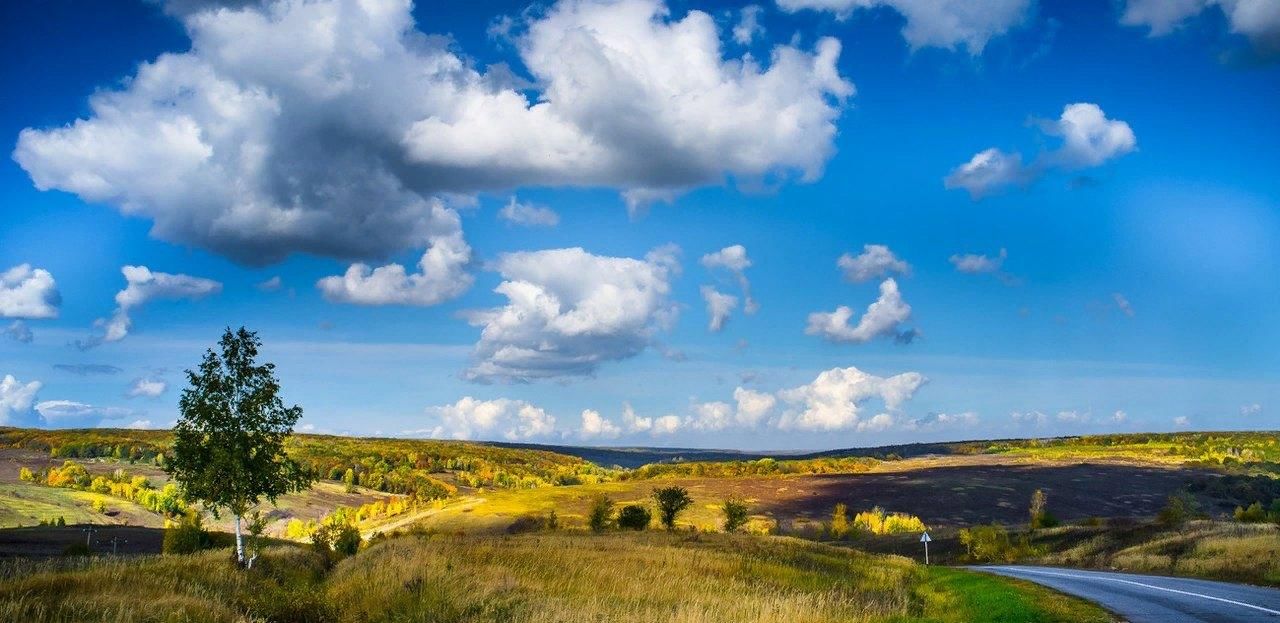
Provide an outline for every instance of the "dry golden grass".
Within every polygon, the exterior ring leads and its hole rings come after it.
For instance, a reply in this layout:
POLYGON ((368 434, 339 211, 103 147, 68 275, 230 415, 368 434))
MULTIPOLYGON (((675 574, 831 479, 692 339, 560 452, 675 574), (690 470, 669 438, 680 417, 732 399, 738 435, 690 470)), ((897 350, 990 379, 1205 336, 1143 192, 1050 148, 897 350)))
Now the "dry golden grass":
POLYGON ((45 622, 159 623, 192 622, 321 621, 328 617, 325 604, 313 595, 322 570, 316 557, 304 549, 291 547, 270 549, 252 572, 237 572, 226 550, 198 554, 118 558, 52 560, 33 569, 23 565, 21 575, 5 572, 6 581, 0 582, 0 621, 45 622))
POLYGON ((1247 524, 1207 521, 1195 521, 1180 530, 1133 532, 1142 537, 1137 543, 1132 536, 1109 528, 1083 528, 1071 527, 1055 529, 1059 536, 1070 537, 1072 532, 1088 532, 1088 536, 1069 546, 1038 559, 1040 563, 1074 566, 1113 568, 1130 571, 1192 576, 1233 581, 1280 585, 1280 527, 1267 524, 1247 524))
POLYGON ((420 536, 387 541, 337 566, 327 583, 329 601, 338 607, 341 621, 504 621, 514 623, 559 622, 566 623, 629 622, 716 623, 920 621, 1108 621, 1101 611, 1071 599, 1042 610, 1037 604, 1058 600, 1045 590, 990 582, 988 577, 954 571, 940 577, 902 557, 869 555, 792 538, 649 532, 593 536, 568 532, 499 537, 420 536), (1014 607, 1012 618, 989 619, 967 607, 973 598, 994 593, 1014 607), (973 594, 953 590, 958 575, 968 581, 973 594))
POLYGON ((505 536, 408 536, 381 541, 326 572, 321 558, 306 548, 271 548, 251 572, 234 570, 225 550, 189 556, 159 556, 109 560, 66 559, 31 565, 0 564, 0 621, 117 623, 189 621, 236 622, 390 622, 617 623, 916 622, 959 623, 1104 623, 1111 619, 1095 607, 1044 589, 1000 578, 950 569, 921 567, 904 558, 872 555, 790 538, 677 532, 611 533, 558 532, 505 536))

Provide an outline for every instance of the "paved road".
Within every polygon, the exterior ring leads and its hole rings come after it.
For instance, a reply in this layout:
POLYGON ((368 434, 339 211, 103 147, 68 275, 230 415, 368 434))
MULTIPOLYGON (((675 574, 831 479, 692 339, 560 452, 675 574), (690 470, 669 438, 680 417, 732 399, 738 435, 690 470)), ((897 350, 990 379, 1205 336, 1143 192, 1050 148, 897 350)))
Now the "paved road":
POLYGON ((974 568, 978 570, 1023 579, 1096 602, 1134 623, 1280 623, 1280 589, 1264 588, 1203 580, 1034 566, 987 566, 974 568))

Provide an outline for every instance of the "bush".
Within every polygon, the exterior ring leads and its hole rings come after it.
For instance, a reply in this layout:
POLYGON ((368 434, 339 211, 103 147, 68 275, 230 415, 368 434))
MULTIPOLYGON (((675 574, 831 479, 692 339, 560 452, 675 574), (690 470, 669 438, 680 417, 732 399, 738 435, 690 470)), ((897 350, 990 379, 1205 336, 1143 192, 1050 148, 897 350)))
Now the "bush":
POLYGON ((857 513, 853 521, 853 528, 860 531, 876 535, 883 535, 914 532, 924 532, 926 528, 925 524, 916 516, 900 513, 887 513, 879 507, 875 507, 869 511, 857 513))
POLYGON ((724 515, 724 530, 727 532, 734 532, 746 524, 749 518, 749 510, 747 505, 744 500, 731 496, 723 502, 722 511, 724 515))
POLYGON ((1006 529, 998 524, 993 524, 962 529, 959 533, 959 541, 965 546, 968 558, 974 561, 983 562, 1002 562, 1007 563, 1015 561, 1021 552, 1012 542, 1006 529))
POLYGON ((1169 496, 1165 506, 1157 515, 1157 521, 1166 526, 1180 529, 1188 521, 1200 515, 1201 511, 1197 501, 1189 492, 1181 491, 1169 496))
POLYGON ((613 515, 614 502, 606 495, 601 494, 594 497, 588 517, 588 524, 592 531, 596 532, 600 532, 606 529, 612 521, 613 515))
POLYGON ((312 543, 316 550, 327 556, 334 554, 339 558, 353 555, 358 552, 362 540, 358 528, 350 522, 346 512, 335 512, 326 518, 311 534, 312 543))
POLYGON ((660 522, 669 530, 674 529, 676 516, 694 502, 685 488, 676 486, 672 486, 654 490, 653 495, 658 507, 660 522))
POLYGON ((162 544, 162 551, 167 554, 190 554, 211 547, 212 541, 207 531, 203 528, 201 516, 194 512, 187 515, 174 527, 165 529, 162 544))
POLYGON ((1255 502, 1246 508, 1236 507, 1234 513, 1234 517, 1237 522, 1246 523, 1260 523, 1268 521, 1268 514, 1260 502, 1255 502))
POLYGON ((637 504, 631 504, 623 507, 619 513, 617 520, 618 526, 623 529, 638 530, 636 531, 645 530, 651 522, 652 516, 648 508, 637 504))

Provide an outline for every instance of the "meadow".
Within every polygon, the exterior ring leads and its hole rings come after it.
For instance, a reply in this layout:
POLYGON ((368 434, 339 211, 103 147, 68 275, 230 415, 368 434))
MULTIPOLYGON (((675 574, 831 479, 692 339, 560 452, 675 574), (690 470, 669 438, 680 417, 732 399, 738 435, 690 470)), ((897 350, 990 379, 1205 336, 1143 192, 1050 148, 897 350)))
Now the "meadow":
POLYGON ((0 620, 41 622, 72 621, 125 623, 149 621, 393 621, 616 622, 761 623, 777 621, 822 622, 1106 622, 1113 618, 1092 605, 1027 584, 957 570, 923 567, 905 558, 872 555, 790 538, 655 532, 595 534, 559 531, 513 536, 410 535, 382 540, 336 564, 307 547, 270 547, 251 571, 235 571, 225 551, 127 558, 59 559, 7 573, 0 562, 0 620))

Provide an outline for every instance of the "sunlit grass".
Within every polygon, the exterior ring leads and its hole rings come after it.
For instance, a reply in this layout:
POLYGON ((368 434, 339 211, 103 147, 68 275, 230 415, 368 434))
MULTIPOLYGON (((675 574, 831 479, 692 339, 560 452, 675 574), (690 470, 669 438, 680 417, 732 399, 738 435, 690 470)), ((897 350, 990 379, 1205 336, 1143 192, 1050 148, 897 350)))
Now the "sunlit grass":
POLYGON ((0 620, 31 622, 73 621, 123 623, 161 621, 337 621, 524 622, 713 623, 927 621, 942 623, 1107 621, 1106 615, 1088 604, 1016 582, 956 570, 926 569, 905 558, 872 555, 791 538, 653 531, 638 533, 555 532, 507 536, 412 535, 381 541, 326 572, 321 558, 304 547, 271 548, 251 572, 235 571, 225 550, 187 556, 173 555, 128 559, 56 560, 1 575, 0 620))

